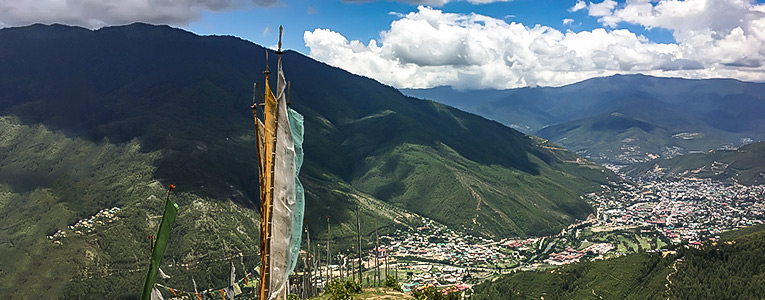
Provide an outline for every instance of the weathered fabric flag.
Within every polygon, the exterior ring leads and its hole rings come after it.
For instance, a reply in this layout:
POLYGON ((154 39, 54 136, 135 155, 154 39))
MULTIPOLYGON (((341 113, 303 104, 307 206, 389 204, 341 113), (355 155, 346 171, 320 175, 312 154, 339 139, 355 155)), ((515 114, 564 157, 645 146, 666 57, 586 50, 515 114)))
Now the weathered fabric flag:
POLYGON ((260 202, 261 214, 261 264, 260 281, 265 282, 270 269, 268 257, 270 243, 268 243, 269 223, 271 211, 272 211, 270 198, 272 198, 273 177, 271 172, 274 170, 273 162, 275 141, 277 100, 271 91, 267 80, 265 86, 265 98, 264 121, 261 125, 259 119, 256 123, 258 127, 258 138, 257 142, 260 143, 258 149, 259 165, 261 165, 260 184, 261 204, 260 202))
POLYGON ((229 298, 230 300, 234 300, 234 296, 235 296, 233 287, 236 283, 235 276, 235 268, 232 260, 230 263, 231 264, 230 281, 230 287, 227 289, 229 298))
POLYGON ((151 291, 151 295, 150 299, 153 300, 164 300, 164 299, 160 291, 155 287, 153 287, 151 291))
POLYGON ((283 294, 288 282, 288 277, 291 272, 292 254, 291 247, 293 232, 293 220, 295 205, 295 176, 296 172, 294 143, 290 126, 284 91, 287 84, 282 71, 281 56, 278 62, 277 93, 277 104, 276 141, 274 151, 275 155, 273 163, 273 197, 271 223, 271 239, 269 247, 269 256, 270 282, 268 299, 272 300, 283 294))
MULTIPOLYGON (((168 242, 172 226, 174 223, 179 206, 170 199, 168 190, 168 195, 166 201, 162 219, 161 220, 150 260, 150 264, 141 299, 146 300, 150 299, 151 295, 151 291, 154 285, 158 272, 160 263, 168 242)), ((172 185, 171 189, 175 187, 172 185)))
POLYGON ((304 189, 298 177, 303 161, 303 149, 302 145, 304 136, 304 120, 303 116, 289 107, 288 111, 292 136, 295 152, 295 203, 293 216, 292 229, 293 234, 290 244, 290 249, 291 261, 289 269, 289 274, 293 271, 296 265, 299 254, 301 244, 302 230, 304 216, 305 200, 304 189))

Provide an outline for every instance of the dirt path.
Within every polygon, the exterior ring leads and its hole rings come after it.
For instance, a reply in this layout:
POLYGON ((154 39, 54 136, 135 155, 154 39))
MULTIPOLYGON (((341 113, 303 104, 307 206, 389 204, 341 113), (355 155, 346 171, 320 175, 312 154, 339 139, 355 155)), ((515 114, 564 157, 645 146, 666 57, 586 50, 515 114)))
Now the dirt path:
POLYGON ((540 146, 539 147, 552 150, 567 151, 568 151, 567 149, 563 148, 547 146, 542 145, 540 146))
MULTIPOLYGON (((668 294, 671 288, 669 285, 673 284, 672 283, 670 279, 670 276, 674 274, 678 271, 676 267, 677 263, 677 261, 675 261, 672 266, 672 268, 675 270, 666 276, 667 283, 665 283, 665 293, 668 294)), ((669 300, 669 296, 667 299, 669 300)))
POLYGON ((362 295, 361 294, 359 299, 370 300, 395 299, 415 299, 411 295, 406 293, 394 291, 388 289, 374 288, 376 289, 371 289, 367 291, 362 295))

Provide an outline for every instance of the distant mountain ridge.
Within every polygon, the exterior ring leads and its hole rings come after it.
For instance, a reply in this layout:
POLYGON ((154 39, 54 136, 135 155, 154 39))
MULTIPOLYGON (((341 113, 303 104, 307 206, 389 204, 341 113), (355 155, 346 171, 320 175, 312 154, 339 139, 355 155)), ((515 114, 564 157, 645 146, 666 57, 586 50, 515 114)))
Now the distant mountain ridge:
POLYGON ((615 75, 609 77, 595 78, 562 87, 526 88, 507 90, 457 91, 444 87, 422 90, 401 90, 405 94, 437 101, 496 120, 524 132, 541 136, 601 162, 632 163, 634 159, 646 160, 655 155, 668 158, 663 152, 681 152, 704 151, 720 147, 726 144, 740 145, 743 138, 758 141, 765 138, 765 84, 726 79, 693 80, 673 78, 662 78, 643 75, 615 75), (614 113, 620 114, 623 118, 661 130, 647 133, 639 127, 611 128, 604 121, 604 117, 614 113), (638 147, 643 149, 636 158, 625 159, 619 155, 630 157, 630 151, 622 151, 622 147, 632 149, 638 147), (622 141, 626 139, 639 141, 636 143, 622 141))
POLYGON ((637 178, 646 177, 655 179, 673 177, 673 176, 695 178, 709 178, 717 180, 732 180, 745 185, 758 185, 765 184, 765 141, 746 145, 734 150, 718 150, 701 153, 697 153, 676 157, 671 159, 632 165, 622 170, 629 176, 637 178))
MULTIPOLYGON (((142 268, 148 254, 146 236, 151 235, 161 208, 157 199, 164 194, 162 185, 175 184, 180 212, 165 259, 176 264, 162 268, 174 276, 169 282, 186 286, 194 276, 198 283, 213 286, 226 281, 228 268, 207 260, 244 252, 243 262, 251 266, 257 247, 257 180, 252 114, 253 82, 263 82, 264 48, 234 37, 198 36, 182 30, 140 23, 94 30, 58 25, 0 29, 0 125, 4 129, 0 138, 0 213, 9 223, 0 232, 0 252, 0 288, 18 297, 44 288, 69 297, 131 297, 143 273, 122 271, 142 268), (114 205, 121 208, 119 221, 78 233, 67 227, 114 205), (60 246, 47 239, 60 230, 67 233, 60 246)), ((616 179, 614 174, 542 139, 522 134, 498 123, 437 103, 403 96, 398 90, 323 64, 289 50, 283 56, 285 74, 291 82, 290 99, 293 108, 305 116, 305 161, 300 176, 306 188, 306 218, 313 241, 325 239, 326 216, 331 215, 334 245, 348 245, 354 234, 355 204, 362 206, 362 234, 365 244, 377 221, 384 230, 414 224, 422 216, 465 231, 491 236, 550 234, 593 211, 579 196, 616 179)), ((270 70, 276 70, 276 56, 271 51, 270 70)))

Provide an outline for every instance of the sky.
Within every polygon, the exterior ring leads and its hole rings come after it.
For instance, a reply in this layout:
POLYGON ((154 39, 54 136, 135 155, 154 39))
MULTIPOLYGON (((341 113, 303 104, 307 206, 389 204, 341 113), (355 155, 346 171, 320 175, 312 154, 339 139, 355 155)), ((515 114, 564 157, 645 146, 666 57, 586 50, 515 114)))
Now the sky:
POLYGON ((534 86, 561 86, 590 78, 621 74, 645 74, 657 76, 691 78, 732 78, 748 81, 765 81, 765 0, 566 0, 556 1, 534 0, 0 0, 0 27, 20 26, 36 23, 59 23, 93 28, 141 22, 170 25, 202 35, 233 35, 270 48, 277 44, 279 24, 284 26, 283 46, 320 61, 398 88, 426 88, 438 86, 452 86, 458 89, 501 89, 534 86))

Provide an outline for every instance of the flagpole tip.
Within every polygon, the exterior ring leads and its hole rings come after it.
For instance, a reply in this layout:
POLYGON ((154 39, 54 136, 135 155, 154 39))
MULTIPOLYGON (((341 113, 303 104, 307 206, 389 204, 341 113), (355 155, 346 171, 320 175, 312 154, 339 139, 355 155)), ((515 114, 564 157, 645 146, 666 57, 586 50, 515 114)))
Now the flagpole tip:
POLYGON ((283 54, 282 49, 282 40, 283 26, 280 25, 279 30, 278 51, 277 49, 276 53, 279 55, 281 55, 283 54))

